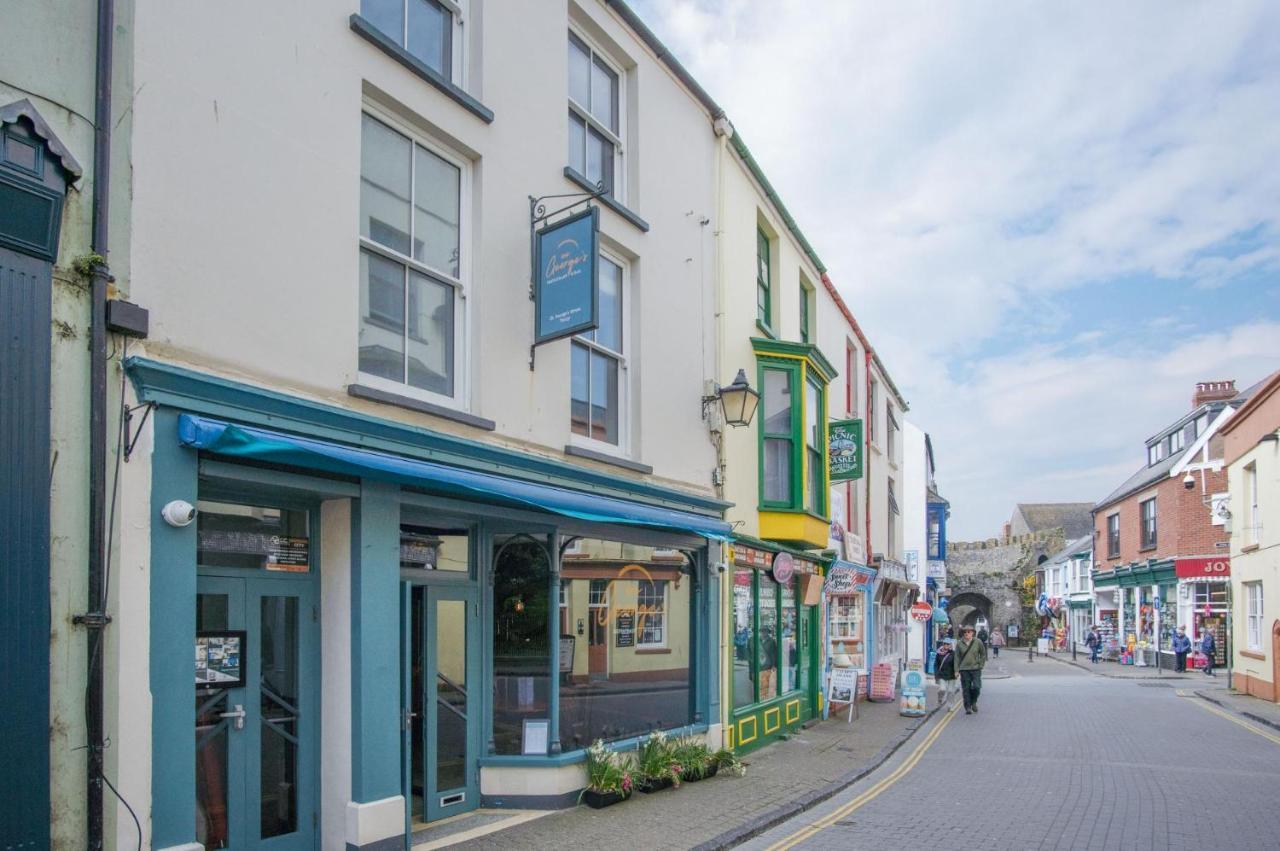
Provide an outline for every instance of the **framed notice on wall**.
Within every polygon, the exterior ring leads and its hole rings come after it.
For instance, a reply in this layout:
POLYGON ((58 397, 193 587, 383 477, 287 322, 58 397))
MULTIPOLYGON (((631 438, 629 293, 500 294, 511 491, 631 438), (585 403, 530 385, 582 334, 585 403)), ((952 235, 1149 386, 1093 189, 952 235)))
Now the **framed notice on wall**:
POLYGON ((198 688, 237 688, 246 686, 244 655, 247 643, 245 631, 203 631, 196 634, 195 643, 195 683, 198 688))
POLYGON ((615 617, 615 646, 619 648, 632 647, 635 643, 635 609, 617 609, 615 617))

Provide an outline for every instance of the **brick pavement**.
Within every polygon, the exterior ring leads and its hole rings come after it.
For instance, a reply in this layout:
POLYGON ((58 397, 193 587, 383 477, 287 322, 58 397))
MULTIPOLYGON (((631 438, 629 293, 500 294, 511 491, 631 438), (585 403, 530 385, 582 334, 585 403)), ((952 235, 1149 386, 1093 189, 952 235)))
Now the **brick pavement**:
MULTIPOLYGON (((786 740, 746 755, 747 775, 740 778, 722 776, 651 795, 637 794, 630 800, 599 811, 582 806, 563 811, 456 846, 467 849, 613 848, 621 846, 651 848, 725 848, 824 801, 886 761, 927 719, 901 717, 895 703, 860 704, 859 717, 849 725, 843 716, 818 723, 786 740)), ((930 687, 930 709, 937 707, 930 687)))
MULTIPOLYGON (((1101 660, 1095 664, 1089 662, 1087 652, 1079 652, 1077 660, 1072 660, 1070 651, 1053 651, 1047 655, 1037 655, 1033 658, 1038 662, 1044 659, 1065 663, 1090 673, 1109 678, 1133 680, 1155 679, 1159 680, 1182 681, 1197 688, 1226 689, 1226 668, 1218 668, 1214 677, 1208 677, 1198 670, 1179 673, 1167 670, 1158 670, 1153 666, 1141 666, 1121 665, 1113 660, 1101 660)), ((1019 654, 1022 661, 1026 662, 1026 649, 1019 654)))
POLYGON ((1247 719, 1280 730, 1280 704, 1273 703, 1254 696, 1233 691, 1196 689, 1197 695, 1215 704, 1247 719))
POLYGON ((1273 848, 1280 846, 1280 813, 1273 791, 1280 782, 1280 746, 1206 710, 1180 681, 1130 681, 1085 675, 1070 665, 1019 662, 1008 660, 1013 677, 985 687, 979 715, 956 715, 910 771, 855 810, 839 810, 913 755, 917 742, 902 749, 884 768, 817 808, 749 842, 745 848, 765 849, 826 816, 835 822, 795 846, 801 849, 863 849, 916 851, 924 845, 1016 851, 1031 849, 1150 849, 1273 848))

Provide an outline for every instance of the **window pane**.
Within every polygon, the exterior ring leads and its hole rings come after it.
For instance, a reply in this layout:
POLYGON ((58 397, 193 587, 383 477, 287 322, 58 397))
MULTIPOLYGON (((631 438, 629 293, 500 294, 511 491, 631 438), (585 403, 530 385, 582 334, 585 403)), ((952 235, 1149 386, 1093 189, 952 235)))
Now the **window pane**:
POLYGON ((560 614, 560 733, 563 751, 588 747, 594 739, 618 740, 660 729, 670 729, 690 724, 690 631, 693 596, 688 560, 682 553, 615 541, 584 539, 562 559, 561 576, 565 592, 560 614), (663 647, 670 652, 657 654, 640 652, 645 644, 663 647))
POLYGON ((454 393, 454 288, 412 271, 409 276, 408 383, 412 386, 449 396, 454 393))
POLYGON ((549 564, 545 548, 538 542, 502 537, 494 541, 493 633, 493 736, 496 754, 504 755, 521 754, 524 719, 545 718, 549 704, 549 676, 551 661, 549 642, 549 564))
POLYGON ((468 717, 470 710, 466 674, 467 635, 466 600, 437 600, 435 604, 434 633, 432 640, 435 646, 437 669, 435 686, 436 720, 434 747, 434 760, 436 764, 436 790, 442 792, 466 786, 468 717))
POLYGON ((380 31, 386 35, 397 44, 403 44, 404 18, 403 20, 404 0, 361 0, 361 15, 380 31))
POLYGON ((570 110, 568 120, 568 162, 569 166, 585 177, 587 172, 586 161, 586 132, 584 120, 570 110))
POLYGON ((758 647, 759 699, 764 702, 778 695, 777 671, 778 665, 778 634, 777 585, 772 579, 762 573, 759 577, 759 628, 758 647))
POLYGON ((570 33, 568 41, 569 96, 585 109, 590 109, 590 60, 588 48, 570 33))
POLYGON ((600 256, 599 295, 600 306, 599 327, 592 338, 598 343, 616 352, 622 353, 622 319, 621 302, 622 270, 618 265, 600 256))
POLYGON ((469 569, 469 531, 465 528, 450 528, 420 525, 412 522, 402 522, 400 529, 400 566, 402 571, 446 571, 454 573, 466 573, 469 569))
POLYGON ((297 794, 298 755, 296 741, 303 731, 299 729, 298 694, 298 598, 291 596, 262 596, 260 603, 261 656, 260 661, 260 750, 259 759, 261 818, 261 836, 265 838, 293 833, 298 829, 297 794))
POLYGON ((806 392, 805 417, 807 438, 809 446, 816 449, 821 447, 823 443, 822 434, 822 426, 820 416, 822 390, 813 381, 807 381, 806 392))
POLYGON ((408 139, 365 114, 362 127, 361 170, 361 235, 381 244, 407 255, 410 248, 409 198, 410 186, 410 161, 412 146, 408 139))
POLYGON ((587 133, 587 152, 586 175, 589 182, 597 185, 602 183, 610 195, 613 191, 614 165, 614 147, 610 141, 592 129, 588 128, 587 133))
POLYGON ((201 500, 197 504, 197 561, 201 566, 245 568, 259 570, 306 573, 309 569, 309 547, 308 516, 305 511, 201 500))
POLYGON ((791 374, 785 370, 768 369, 764 371, 764 434, 791 436, 791 374))
POLYGON ((764 499, 768 502, 791 503, 791 441, 767 437, 764 444, 765 463, 764 482, 764 499))
POLYGON ((416 151, 415 185, 414 258, 430 267, 443 271, 454 277, 459 277, 460 172, 457 167, 419 146, 416 151))
POLYGON ((404 382, 404 267, 370 252, 362 251, 360 256, 361 276, 361 324, 359 336, 359 371, 399 382, 404 382))
POLYGON ((748 568, 738 568, 734 575, 733 599, 734 635, 733 673, 733 707, 738 708, 755 703, 751 660, 754 652, 754 646, 752 622, 754 609, 752 584, 755 571, 748 568))
POLYGON ((451 79, 450 55, 452 19, 450 13, 434 0, 408 0, 408 25, 406 50, 447 79, 451 79))
POLYGON ((616 74, 597 58, 593 61, 591 71, 591 114, 616 135, 618 132, 618 111, 617 107, 618 91, 618 79, 616 74))
POLYGON ((796 605, 795 588, 796 581, 793 576, 786 585, 780 586, 781 598, 781 642, 779 646, 780 659, 781 693, 795 691, 799 686, 799 659, 798 610, 796 605))
POLYGON ((618 365, 616 360, 596 352, 591 353, 591 428, 590 437, 615 444, 619 442, 618 427, 618 365))
POLYGON ((574 433, 586 436, 590 435, 590 413, 589 374, 590 352, 587 347, 574 342, 571 346, 571 426, 574 433))
POLYGON ((823 507, 821 498, 822 484, 822 455, 814 450, 808 449, 808 461, 806 473, 807 487, 807 507, 816 512, 821 512, 823 507))

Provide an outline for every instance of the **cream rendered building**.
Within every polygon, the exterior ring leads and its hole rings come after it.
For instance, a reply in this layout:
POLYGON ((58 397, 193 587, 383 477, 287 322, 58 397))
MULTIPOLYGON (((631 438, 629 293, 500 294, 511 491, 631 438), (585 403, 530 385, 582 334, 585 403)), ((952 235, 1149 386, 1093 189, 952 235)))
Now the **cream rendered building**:
POLYGON ((1218 430, 1224 438, 1224 459, 1228 467, 1230 545, 1231 551, 1233 680, 1235 689, 1270 701, 1280 701, 1280 372, 1276 372, 1258 387, 1251 398, 1218 430))

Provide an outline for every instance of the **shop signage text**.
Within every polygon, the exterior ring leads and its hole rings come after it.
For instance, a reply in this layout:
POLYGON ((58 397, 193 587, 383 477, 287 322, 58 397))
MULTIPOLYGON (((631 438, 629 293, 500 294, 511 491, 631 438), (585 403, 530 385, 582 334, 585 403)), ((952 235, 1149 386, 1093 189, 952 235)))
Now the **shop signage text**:
POLYGON ((788 583, 794 575, 796 571, 795 559, 788 553, 784 552, 780 552, 774 555, 772 570, 775 581, 784 585, 788 583))
POLYGON ((826 593, 834 595, 844 595, 867 591, 874 579, 874 572, 851 565, 838 565, 832 567, 826 578, 825 585, 826 593))
POLYGON ((879 566, 879 577, 882 582, 894 582, 905 584, 908 582, 906 566, 902 563, 894 560, 886 559, 882 559, 879 566))
POLYGON ((830 482, 835 482, 861 479, 863 475, 863 421, 858 419, 830 422, 828 428, 828 451, 830 482))
MULTIPOLYGON (((732 548, 733 555, 732 562, 738 566, 769 570, 774 569, 776 579, 777 557, 784 556, 791 560, 792 567, 787 579, 793 574, 818 574, 818 565, 808 560, 792 556, 788 553, 773 553, 738 544, 734 544, 732 548)), ((778 578, 778 582, 785 582, 785 579, 778 578)))
POLYGON ((1198 557, 1196 558, 1180 558, 1175 560, 1175 573, 1178 578, 1198 579, 1209 578, 1225 578, 1230 576, 1230 559, 1226 557, 1198 557))
POLYGON ((599 288, 598 283, 598 207, 591 208, 537 231, 535 238, 534 298, 535 302, 535 345, 570 336, 598 327, 599 288))
POLYGON ((634 646, 635 640, 635 611, 631 609, 618 609, 615 616, 615 646, 621 648, 634 646))
POLYGON ((912 618, 918 621, 927 621, 932 617, 933 609, 927 602, 919 601, 912 605, 910 609, 910 614, 912 618))

